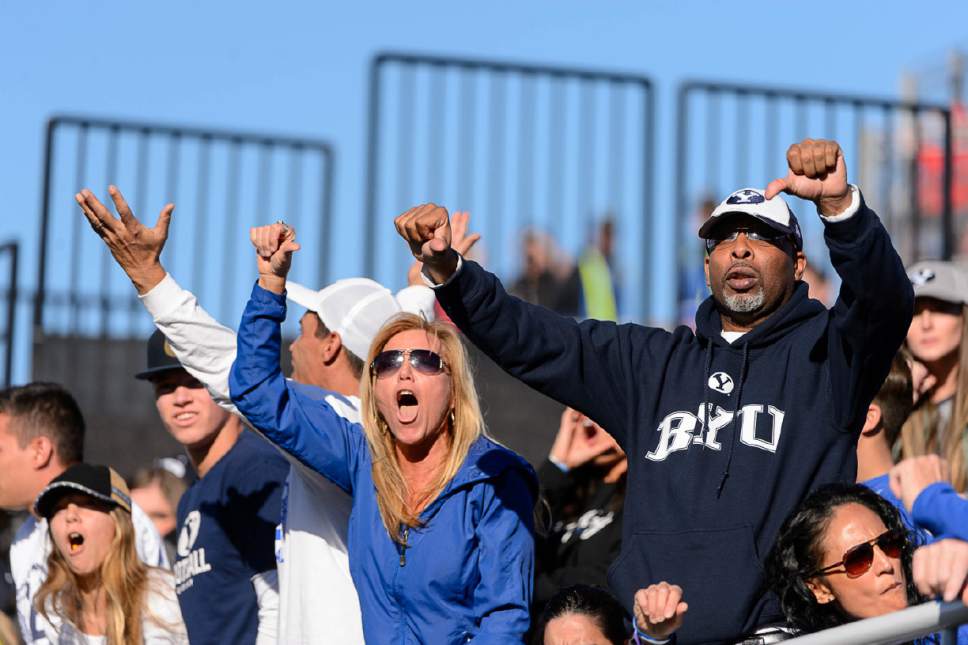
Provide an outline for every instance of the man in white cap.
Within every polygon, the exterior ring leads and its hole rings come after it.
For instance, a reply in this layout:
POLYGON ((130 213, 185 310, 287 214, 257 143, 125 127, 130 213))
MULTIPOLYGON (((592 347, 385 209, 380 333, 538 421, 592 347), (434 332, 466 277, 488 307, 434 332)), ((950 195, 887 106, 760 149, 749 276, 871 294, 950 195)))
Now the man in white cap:
MULTIPOLYGON (((911 321, 912 289, 886 231, 848 180, 842 151, 836 142, 807 140, 788 148, 788 174, 762 189, 742 189, 728 196, 699 231, 707 250, 705 273, 711 295, 696 313, 696 333, 684 326, 674 331, 591 320, 578 322, 506 295, 497 279, 452 249, 447 210, 429 203, 399 216, 394 224, 423 266, 444 310, 471 341, 516 378, 595 420, 618 441, 630 459, 622 551, 609 573, 610 586, 629 610, 636 590, 664 581, 680 586, 685 596, 665 623, 679 622, 688 605, 689 613, 677 635, 679 643, 734 642, 765 623, 782 619, 776 597, 763 591, 763 564, 784 519, 810 490, 829 481, 855 481, 855 446, 869 402, 877 391, 911 321), (780 191, 814 202, 822 219, 832 262, 842 280, 840 295, 830 311, 809 297, 800 279, 806 263, 799 226, 780 191)), ((645 632, 667 632, 662 626, 644 624, 645 632)))
MULTIPOLYGON (((279 584, 279 643, 327 642, 338 645, 363 643, 359 601, 348 569, 346 528, 352 500, 345 492, 286 453, 291 465, 283 498, 282 517, 276 533, 276 555, 279 584)), ((183 367, 208 388, 215 402, 237 414, 229 396, 228 375, 236 354, 236 332, 220 324, 199 306, 193 294, 179 286, 159 261, 166 240, 173 205, 165 206, 156 226, 149 230, 136 219, 119 191, 111 186, 110 193, 122 219, 114 218, 89 190, 75 196, 90 222, 136 287, 141 300, 183 367)), ((434 294, 425 286, 407 287, 396 296, 377 282, 364 278, 351 278, 338 281, 318 291, 290 282, 287 286, 287 298, 307 309, 300 319, 300 335, 290 344, 294 381, 325 390, 320 393, 336 411, 353 422, 359 421, 359 384, 372 337, 389 318, 404 310, 432 317, 434 294)))

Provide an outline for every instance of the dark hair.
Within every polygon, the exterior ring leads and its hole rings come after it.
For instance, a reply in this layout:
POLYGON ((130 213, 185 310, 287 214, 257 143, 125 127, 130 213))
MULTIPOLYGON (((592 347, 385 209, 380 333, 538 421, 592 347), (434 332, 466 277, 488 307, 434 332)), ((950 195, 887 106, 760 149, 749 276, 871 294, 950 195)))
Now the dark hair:
POLYGON ((881 410, 881 423, 889 446, 893 446, 899 436, 903 425, 913 409, 913 388, 911 371, 904 353, 900 351, 893 358, 889 373, 873 401, 881 410))
POLYGON ((579 584, 562 589, 548 601, 538 620, 532 641, 536 645, 542 645, 547 625, 554 619, 570 614, 578 614, 586 616, 595 622, 612 645, 622 645, 628 637, 625 620, 626 614, 622 606, 607 590, 594 586, 579 584))
POLYGON ((892 504, 867 487, 857 484, 833 483, 821 487, 809 495, 782 525, 774 547, 767 560, 767 584, 778 595, 783 612, 789 624, 799 630, 810 633, 857 620, 845 612, 837 600, 824 604, 818 603, 806 583, 812 573, 821 567, 823 554, 822 544, 834 512, 838 507, 848 504, 860 504, 878 515, 888 530, 903 532, 907 536, 900 558, 905 580, 909 606, 921 602, 912 577, 912 555, 919 539, 905 527, 897 510, 892 504))
MULTIPOLYGON (((365 361, 361 358, 357 356, 344 345, 342 345, 342 350, 348 362, 350 368, 353 374, 357 379, 361 379, 365 366, 365 361)), ((316 338, 323 339, 332 332, 326 326, 322 320, 316 312, 312 312, 317 318, 318 324, 315 333, 316 338)))
POLYGON ((17 436, 19 445, 24 448, 30 440, 40 436, 46 436, 52 441, 56 455, 62 464, 69 465, 82 461, 85 426, 83 417, 77 403, 70 393, 59 384, 42 382, 35 382, 25 385, 8 388, 0 392, 0 413, 10 416, 9 430, 17 436))

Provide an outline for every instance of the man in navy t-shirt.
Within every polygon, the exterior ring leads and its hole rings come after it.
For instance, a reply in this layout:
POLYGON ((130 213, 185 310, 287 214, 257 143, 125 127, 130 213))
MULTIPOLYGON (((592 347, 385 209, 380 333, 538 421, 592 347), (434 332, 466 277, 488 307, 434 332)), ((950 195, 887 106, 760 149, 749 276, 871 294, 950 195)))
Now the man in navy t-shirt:
POLYGON ((159 416, 171 435, 184 446, 198 474, 198 479, 181 498, 178 509, 178 536, 174 571, 181 610, 191 643, 275 643, 278 624, 278 586, 275 567, 274 530, 280 519, 282 488, 290 467, 283 457, 269 445, 243 429, 239 418, 223 410, 213 401, 205 388, 181 367, 161 332, 155 331, 148 343, 148 368, 136 377, 153 383, 159 416))

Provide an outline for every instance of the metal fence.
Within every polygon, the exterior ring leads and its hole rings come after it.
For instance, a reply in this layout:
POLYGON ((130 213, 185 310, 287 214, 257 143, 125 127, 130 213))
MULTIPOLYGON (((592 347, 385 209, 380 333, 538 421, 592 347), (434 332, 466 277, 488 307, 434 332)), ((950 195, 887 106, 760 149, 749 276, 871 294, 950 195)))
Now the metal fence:
MULTIPOLYGON (((881 215, 906 263, 926 257, 951 259, 964 232, 956 223, 952 199, 952 120, 950 111, 944 106, 787 88, 765 87, 708 81, 694 81, 681 84, 676 103, 676 211, 682 218, 677 232, 679 318, 690 319, 697 300, 706 294, 702 268, 702 249, 696 236, 699 223, 726 194, 740 187, 760 187, 786 173, 785 153, 787 146, 806 137, 838 139, 846 155, 849 180, 860 185, 869 204, 881 215)), ((822 239, 822 227, 812 205, 793 200, 791 204, 804 227, 805 250, 812 265, 829 270, 828 254, 822 239)))
POLYGON ((785 641, 791 645, 890 645, 915 641, 921 637, 937 633, 941 633, 941 641, 939 645, 956 645, 958 626, 968 622, 968 608, 961 602, 944 603, 937 601, 923 604, 879 617, 859 621, 785 641))
POLYGON ((13 355, 15 346, 15 332, 18 296, 18 267, 19 245, 15 240, 0 245, 0 266, 6 270, 0 269, 0 275, 8 276, 7 283, 0 301, 0 329, 0 354, 3 358, 2 369, 2 380, 0 386, 7 387, 12 384, 13 355))
POLYGON ((619 313, 623 318, 648 319, 651 307, 642 281, 656 274, 651 265, 652 189, 654 170, 654 93, 650 79, 642 75, 505 62, 384 52, 372 61, 369 82, 369 114, 365 208, 365 272, 388 285, 402 285, 409 260, 405 247, 396 239, 390 220, 413 205, 430 201, 473 213, 474 229, 483 233, 482 251, 488 266, 509 281, 522 270, 522 236, 527 229, 550 235, 564 254, 575 258, 595 235, 595 228, 608 218, 615 222, 614 270, 619 277, 619 313))
POLYGON ((158 423, 149 388, 131 378, 144 364, 144 342, 153 329, 128 280, 111 258, 102 241, 91 230, 72 197, 81 187, 89 187, 113 210, 106 186, 114 184, 121 188, 138 218, 153 226, 162 205, 170 201, 177 204, 162 262, 183 286, 194 291, 203 305, 217 318, 234 327, 255 277, 247 227, 283 218, 298 229, 306 257, 319 257, 319 262, 299 262, 292 278, 319 286, 329 279, 330 219, 334 158, 328 143, 312 139, 62 115, 51 119, 47 128, 36 293, 33 316, 33 378, 63 382, 77 397, 95 435, 88 439, 89 458, 134 459, 134 455, 156 456, 162 447, 151 443, 162 431, 129 436, 120 430, 158 423))

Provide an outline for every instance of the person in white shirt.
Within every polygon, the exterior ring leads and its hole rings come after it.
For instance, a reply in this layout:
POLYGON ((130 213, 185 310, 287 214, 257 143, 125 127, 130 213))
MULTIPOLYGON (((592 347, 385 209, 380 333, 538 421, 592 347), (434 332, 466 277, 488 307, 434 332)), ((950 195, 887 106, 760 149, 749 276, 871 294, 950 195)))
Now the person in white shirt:
MULTIPOLYGON (((345 534, 352 500, 331 482, 286 454, 291 466, 286 485, 281 523, 277 531, 276 555, 279 580, 279 643, 315 643, 324 633, 326 642, 338 645, 363 643, 363 637, 358 597, 349 572, 345 534)), ((122 218, 117 220, 88 190, 78 194, 77 200, 91 224, 135 286, 141 300, 184 368, 208 388, 215 402, 237 414, 229 397, 228 376, 236 354, 236 335, 201 308, 192 293, 180 287, 159 262, 166 239, 173 205, 165 206, 155 227, 148 229, 135 218, 120 192, 113 186, 108 189, 122 218)), ((308 310, 300 319, 300 334, 290 346, 294 381, 321 388, 328 404, 350 422, 359 422, 359 384, 367 351, 374 335, 389 318, 405 310, 433 320, 435 297, 429 288, 413 285, 395 295, 374 281, 363 278, 349 278, 317 291, 289 282, 287 298, 308 310)), ((458 242, 465 252, 478 240, 478 235, 465 235, 468 217, 457 218, 458 242)))
MULTIPOLYGON (((44 488, 71 465, 83 460, 84 421, 76 402, 70 394, 59 385, 48 383, 33 383, 0 391, 0 508, 8 510, 32 510, 34 501, 44 488)), ((31 514, 19 528, 10 549, 11 573, 16 587, 18 622, 25 643, 43 645, 50 642, 47 634, 56 629, 56 616, 52 624, 35 610, 33 601, 48 572, 48 558, 52 548, 46 519, 31 514)), ((169 563, 159 535, 148 517, 136 506, 131 506, 137 554, 145 564, 154 567, 169 568, 169 563)))
POLYGON ((51 629, 48 639, 61 645, 127 645, 152 644, 187 645, 188 639, 175 592, 174 578, 168 570, 145 566, 136 555, 130 493, 123 479, 110 467, 79 463, 71 466, 44 489, 35 502, 35 513, 48 521, 50 537, 55 546, 49 557, 48 576, 38 591, 34 606, 47 619, 56 616, 60 629, 51 629))

